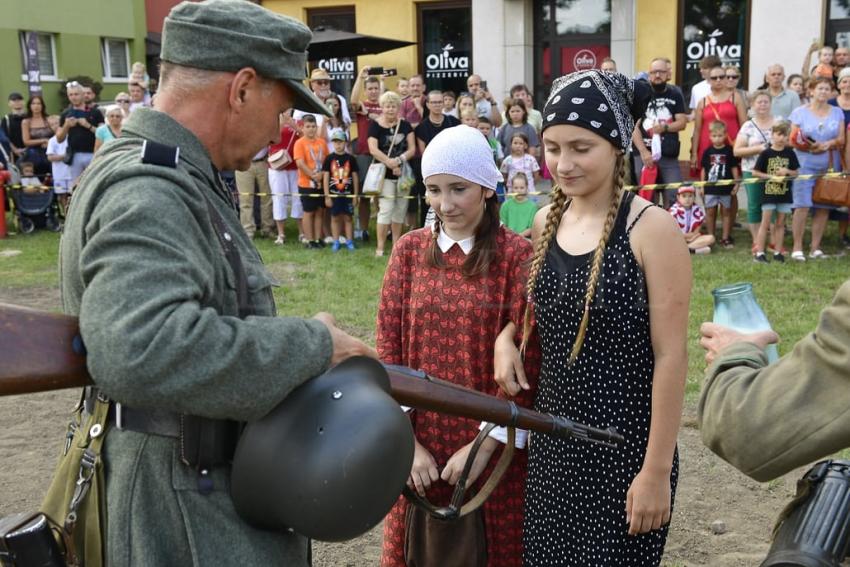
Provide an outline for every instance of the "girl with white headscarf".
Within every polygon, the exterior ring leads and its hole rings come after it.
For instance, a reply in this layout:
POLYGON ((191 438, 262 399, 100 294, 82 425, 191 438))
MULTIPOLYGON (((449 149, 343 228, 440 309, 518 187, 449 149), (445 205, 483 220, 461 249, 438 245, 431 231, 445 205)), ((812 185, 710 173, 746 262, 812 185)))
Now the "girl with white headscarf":
MULTIPOLYGON (((496 396, 499 387, 494 380, 493 346, 498 334, 511 321, 518 325, 522 315, 527 261, 533 252, 527 240, 500 225, 495 188, 501 177, 493 162, 490 146, 479 130, 461 125, 440 132, 428 146, 422 157, 422 174, 429 203, 437 215, 435 225, 407 233, 393 248, 383 284, 377 322, 377 350, 383 362, 404 365, 469 388, 496 396)), ((446 506, 480 427, 478 422, 415 409, 411 414, 416 437, 416 450, 408 486, 439 506, 446 506)), ((522 566, 522 524, 526 463, 524 434, 517 433, 518 449, 505 475, 483 507, 487 566, 522 566)), ((405 522, 408 503, 402 497, 386 518, 381 566, 405 566, 405 522)), ((477 490, 488 475, 505 440, 489 437, 483 444, 475 460, 469 478, 470 491, 477 490)), ((532 388, 522 390, 516 400, 527 407, 532 401, 532 388)), ((526 359, 531 368, 536 366, 536 344, 533 340, 526 359)), ((471 557, 453 558, 467 565, 478 565, 471 557)), ((468 541, 454 549, 469 549, 468 541)))

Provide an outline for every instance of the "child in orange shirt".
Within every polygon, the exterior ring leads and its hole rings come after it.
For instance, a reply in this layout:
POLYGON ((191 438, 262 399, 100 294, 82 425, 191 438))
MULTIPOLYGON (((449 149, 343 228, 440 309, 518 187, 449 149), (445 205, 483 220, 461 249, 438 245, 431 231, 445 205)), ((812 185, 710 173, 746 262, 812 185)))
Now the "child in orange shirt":
POLYGON ((324 200, 322 196, 322 183, 323 179, 322 166, 328 152, 327 143, 318 136, 318 127, 314 115, 303 115, 302 137, 295 142, 293 150, 293 157, 299 170, 298 183, 300 197, 304 214, 302 224, 306 240, 305 247, 317 250, 325 245, 320 239, 324 216, 324 200))

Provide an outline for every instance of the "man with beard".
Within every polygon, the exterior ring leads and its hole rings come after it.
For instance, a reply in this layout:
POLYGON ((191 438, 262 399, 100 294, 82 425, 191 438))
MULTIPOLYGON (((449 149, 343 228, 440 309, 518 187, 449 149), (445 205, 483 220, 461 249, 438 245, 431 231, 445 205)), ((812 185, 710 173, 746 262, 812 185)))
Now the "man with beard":
MULTIPOLYGON (((343 121, 347 126, 351 124, 351 120, 348 103, 342 95, 332 92, 331 87, 331 77, 325 69, 317 68, 311 72, 310 81, 310 88, 314 95, 324 103, 332 96, 336 96, 339 101, 343 121)), ((318 127, 321 128, 324 118, 322 114, 313 114, 316 118, 318 127)), ((299 111, 295 111, 292 116, 299 122, 305 113, 299 111)))
POLYGON ((93 108, 97 107, 98 105, 96 101, 96 94, 92 86, 84 84, 83 87, 83 95, 85 104, 90 107, 93 108))
MULTIPOLYGON (((633 153, 635 162, 635 172, 638 177, 644 165, 654 164, 658 169, 658 183, 673 183, 683 181, 678 161, 680 145, 678 133, 686 127, 687 119, 683 94, 679 88, 668 83, 671 77, 672 62, 666 57, 657 57, 650 62, 649 81, 652 88, 652 96, 647 105, 643 118, 636 123, 632 138, 637 153, 633 153), (661 136, 661 157, 657 160, 653 159, 651 149, 651 141, 654 134, 661 136)), ((676 189, 664 189, 663 200, 665 208, 669 208, 676 200, 676 189)))

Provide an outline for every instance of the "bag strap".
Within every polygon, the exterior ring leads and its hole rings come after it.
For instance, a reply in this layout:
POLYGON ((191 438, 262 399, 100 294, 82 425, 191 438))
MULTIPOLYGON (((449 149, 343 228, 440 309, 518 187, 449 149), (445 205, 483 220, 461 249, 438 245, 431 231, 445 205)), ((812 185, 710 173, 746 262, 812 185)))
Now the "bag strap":
POLYGON ((828 172, 832 173, 835 171, 833 166, 834 160, 833 153, 837 153, 839 157, 839 164, 841 167, 839 172, 843 172, 846 168, 843 152, 833 149, 829 149, 829 165, 828 172))
POLYGON ((466 490, 466 483, 473 464, 481 445, 497 425, 490 423, 479 432, 475 439, 462 472, 457 482, 449 505, 444 507, 437 507, 414 491, 405 485, 403 493, 412 504, 418 506, 433 517, 444 520, 450 520, 462 517, 476 510, 487 500, 501 480, 511 462, 514 453, 516 432, 514 427, 508 427, 508 439, 500 457, 490 476, 475 496, 470 499, 467 503, 462 505, 466 490))
MULTIPOLYGON (((714 114, 717 121, 723 122, 714 104, 709 95, 704 98, 714 114)), ((727 131, 726 135, 726 139, 729 144, 734 147, 734 142, 727 131)), ((735 93, 733 91, 732 98, 733 106, 734 104, 734 97, 735 93)))
POLYGON ((396 139, 402 118, 399 118, 394 131, 393 133, 393 137, 391 143, 391 145, 387 154, 387 157, 390 158, 392 157, 391 154, 394 147, 396 143, 396 139))

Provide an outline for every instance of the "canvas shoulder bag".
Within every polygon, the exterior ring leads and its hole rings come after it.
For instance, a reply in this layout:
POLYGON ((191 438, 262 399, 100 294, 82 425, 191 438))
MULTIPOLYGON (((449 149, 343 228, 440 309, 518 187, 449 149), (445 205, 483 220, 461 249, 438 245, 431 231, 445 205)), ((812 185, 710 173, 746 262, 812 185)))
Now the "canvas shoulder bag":
MULTIPOLYGON (((372 162, 369 167, 361 189, 361 193, 366 196, 376 196, 381 195, 386 175, 386 165, 373 158, 372 162)), ((393 138, 389 149, 387 155, 390 156, 395 145, 395 141, 401 121, 400 117, 393 133, 393 138)))
POLYGON ((273 153, 268 156, 267 161, 270 168, 279 171, 283 170, 293 162, 291 154, 291 149, 296 137, 295 133, 293 132, 288 146, 273 153))

